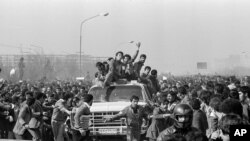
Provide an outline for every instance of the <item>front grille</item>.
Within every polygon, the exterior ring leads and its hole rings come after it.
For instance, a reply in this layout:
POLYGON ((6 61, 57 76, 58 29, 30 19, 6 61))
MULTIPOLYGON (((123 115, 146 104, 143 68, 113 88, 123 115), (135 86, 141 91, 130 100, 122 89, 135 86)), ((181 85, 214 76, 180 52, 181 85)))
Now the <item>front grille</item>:
POLYGON ((93 112, 91 115, 90 119, 91 123, 90 127, 94 128, 97 127, 102 127, 106 126, 104 127, 115 126, 126 126, 125 118, 121 118, 117 120, 111 121, 113 122, 108 122, 104 123, 105 119, 109 117, 111 117, 117 114, 119 112, 93 112))
MULTIPOLYGON (((107 117, 111 117, 119 113, 117 112, 93 112, 90 116, 90 121, 91 123, 89 127, 90 131, 90 135, 92 136, 99 135, 126 135, 127 128, 126 123, 126 118, 122 118, 115 120, 111 122, 104 122, 107 117), (105 133, 103 133, 103 131, 108 131, 105 133)), ((147 129, 146 129, 147 127, 142 126, 142 128, 141 133, 145 133, 147 129)))
POLYGON ((126 120, 125 118, 121 118, 117 120, 115 120, 111 122, 104 122, 106 118, 111 117, 119 113, 117 112, 93 112, 90 117, 90 121, 91 123, 89 127, 90 131, 90 135, 92 136, 99 135, 125 135, 126 133, 126 120))

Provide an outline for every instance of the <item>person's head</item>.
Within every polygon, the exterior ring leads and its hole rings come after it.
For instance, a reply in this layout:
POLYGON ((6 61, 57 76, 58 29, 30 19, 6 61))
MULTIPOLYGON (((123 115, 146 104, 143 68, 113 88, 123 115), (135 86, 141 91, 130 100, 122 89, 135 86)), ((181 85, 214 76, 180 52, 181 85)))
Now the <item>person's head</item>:
POLYGON ((209 106, 214 110, 218 112, 219 110, 220 105, 222 101, 221 100, 219 97, 215 97, 211 99, 209 103, 209 106))
POLYGON ((240 116, 235 114, 229 114, 224 116, 223 116, 219 122, 219 128, 221 131, 220 138, 224 141, 230 141, 230 136, 229 138, 230 130, 230 126, 233 125, 242 125, 242 120, 240 116))
POLYGON ((168 100, 167 99, 168 92, 160 92, 158 96, 157 95, 158 101, 161 103, 163 103, 168 100))
POLYGON ((209 105, 210 100, 211 96, 211 93, 209 91, 203 90, 202 90, 199 96, 200 99, 204 104, 209 105))
POLYGON ((119 51, 116 53, 115 60, 120 61, 123 57, 123 52, 121 51, 119 51))
POLYGON ((82 105, 83 101, 77 96, 75 96, 72 101, 73 106, 74 106, 78 107, 82 105))
POLYGON ((53 102, 55 99, 55 95, 54 94, 50 94, 48 97, 48 102, 53 102))
POLYGON ((32 98, 33 96, 33 92, 29 91, 28 90, 25 94, 26 100, 29 98, 32 98))
MULTIPOLYGON (((171 89, 171 91, 179 93, 178 92, 178 90, 176 86, 172 86, 171 89)), ((169 86, 168 85, 168 87, 169 87, 169 86)))
POLYGON ((102 63, 105 70, 108 70, 109 66, 108 62, 106 61, 102 62, 102 63))
POLYGON ((33 86, 31 86, 30 91, 33 92, 35 91, 35 87, 33 86))
POLYGON ((148 75, 150 72, 151 71, 151 67, 150 66, 146 66, 144 69, 144 74, 148 75))
POLYGON ((56 93, 58 94, 62 92, 62 89, 59 87, 56 88, 56 93))
POLYGON ((46 93, 46 87, 42 87, 41 90, 42 93, 46 93))
POLYGON ((230 98, 234 99, 239 100, 239 95, 240 95, 238 91, 235 89, 234 89, 230 91, 229 94, 229 98, 230 98))
POLYGON ((178 90, 177 97, 181 100, 186 96, 187 92, 186 88, 182 86, 178 88, 178 90))
POLYGON ((240 116, 241 118, 243 114, 243 109, 242 105, 238 100, 234 99, 227 99, 225 100, 220 104, 219 111, 225 114, 236 114, 240 116))
POLYGON ((193 89, 188 93, 188 96, 191 98, 197 98, 198 96, 197 90, 193 89))
POLYGON ((20 97, 18 96, 13 96, 12 99, 12 103, 15 104, 21 104, 19 103, 20 97))
POLYGON ((113 57, 109 57, 107 60, 107 62, 111 62, 115 59, 113 57))
POLYGON ((152 69, 151 72, 151 76, 155 76, 157 79, 157 70, 156 69, 152 69))
POLYGON ((67 106, 70 107, 72 105, 73 95, 70 93, 65 94, 63 97, 64 102, 65 101, 67 106))
POLYGON ((81 94, 86 94, 86 88, 84 87, 80 87, 79 90, 81 94))
POLYGON ((46 88, 48 89, 45 91, 49 93, 50 92, 52 92, 52 88, 50 86, 46 88))
POLYGON ((242 103, 243 102, 245 101, 247 97, 250 92, 250 90, 248 86, 243 86, 239 88, 239 99, 242 103))
POLYGON ((139 60, 140 62, 145 63, 146 57, 146 55, 145 54, 141 54, 139 60))
POLYGON ((73 85, 71 89, 72 92, 76 92, 77 90, 77 89, 76 85, 73 85))
POLYGON ((214 88, 215 95, 216 94, 222 94, 224 89, 223 85, 221 84, 216 84, 214 88))
POLYGON ((176 83, 176 87, 179 88, 181 87, 181 82, 179 81, 177 82, 176 83))
POLYGON ((26 98, 26 103, 29 107, 33 105, 35 102, 35 98, 31 97, 30 96, 27 100, 26 98))
POLYGON ((193 111, 191 107, 189 105, 185 104, 178 104, 177 106, 176 104, 175 110, 174 108, 173 114, 175 121, 174 126, 177 128, 182 129, 186 128, 190 128, 192 124, 193 115, 193 111))
POLYGON ((124 63, 126 63, 131 60, 131 56, 129 54, 125 54, 123 60, 124 63))
POLYGON ((167 95, 167 100, 170 104, 171 103, 175 102, 177 97, 175 92, 171 91, 169 91, 167 95))
POLYGON ((104 68, 104 67, 103 63, 99 62, 96 63, 96 69, 97 67, 98 71, 102 71, 104 68))
POLYGON ((43 103, 46 97, 46 95, 45 94, 40 92, 36 92, 36 98, 35 96, 36 100, 38 100, 42 103, 43 103))
POLYGON ((89 94, 85 94, 83 97, 83 101, 87 103, 91 106, 92 106, 93 100, 93 95, 89 94))
POLYGON ((199 100, 195 98, 194 99, 190 99, 189 104, 194 110, 199 110, 201 106, 200 107, 201 103, 200 100, 199 100))
POLYGON ((131 103, 131 107, 134 108, 138 106, 139 98, 138 96, 133 95, 133 97, 132 95, 130 99, 131 103))

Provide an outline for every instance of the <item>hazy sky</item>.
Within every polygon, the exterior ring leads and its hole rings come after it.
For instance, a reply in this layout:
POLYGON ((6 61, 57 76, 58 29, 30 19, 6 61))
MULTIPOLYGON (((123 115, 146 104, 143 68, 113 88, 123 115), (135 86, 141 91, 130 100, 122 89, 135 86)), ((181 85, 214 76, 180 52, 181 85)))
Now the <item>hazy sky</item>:
POLYGON ((240 54, 243 52, 250 53, 250 0, 0 0, 0 44, 1 54, 16 54, 21 52, 18 48, 8 48, 7 45, 17 47, 24 46, 23 52, 36 52, 39 50, 30 45, 40 46, 44 48, 44 53, 53 54, 64 54, 79 53, 80 23, 85 19, 103 12, 109 12, 108 17, 98 17, 89 21, 84 24, 82 34, 83 52, 95 56, 114 56, 116 51, 121 50, 132 55, 136 49, 134 45, 125 42, 132 40, 142 42, 140 53, 145 53, 148 57, 145 65, 148 65, 161 71, 182 72, 191 72, 195 70, 196 62, 201 61, 213 62, 215 59, 224 58, 231 54, 240 54), (24 48, 32 48, 34 51, 24 48))

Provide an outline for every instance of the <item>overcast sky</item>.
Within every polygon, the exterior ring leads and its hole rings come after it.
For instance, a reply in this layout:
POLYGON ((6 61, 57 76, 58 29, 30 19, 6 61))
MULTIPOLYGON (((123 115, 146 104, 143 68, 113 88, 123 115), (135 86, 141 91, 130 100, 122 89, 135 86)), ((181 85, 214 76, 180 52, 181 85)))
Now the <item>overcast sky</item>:
POLYGON ((250 0, 0 0, 0 44, 1 54, 20 54, 20 48, 10 48, 23 46, 23 52, 37 52, 40 50, 33 46, 43 47, 44 53, 51 54, 66 54, 79 53, 80 23, 85 19, 96 15, 103 12, 110 12, 106 18, 101 16, 84 23, 82 33, 82 46, 84 53, 96 56, 114 56, 115 52, 121 50, 126 53, 133 54, 135 50, 135 46, 126 42, 133 40, 142 42, 140 53, 145 53, 148 57, 145 65, 149 65, 153 68, 157 69, 161 72, 166 71, 177 72, 191 72, 195 70, 196 62, 203 61, 212 62, 216 59, 224 58, 232 54, 242 54, 242 52, 250 53, 250 0))

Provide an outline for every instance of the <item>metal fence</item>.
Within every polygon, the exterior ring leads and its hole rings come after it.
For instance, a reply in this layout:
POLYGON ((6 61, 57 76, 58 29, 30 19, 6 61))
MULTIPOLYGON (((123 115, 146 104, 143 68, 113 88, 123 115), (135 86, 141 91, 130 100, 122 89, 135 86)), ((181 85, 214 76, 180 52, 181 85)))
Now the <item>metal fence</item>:
POLYGON ((81 59, 81 65, 82 69, 80 74, 79 61, 79 55, 75 54, 67 55, 36 55, 29 54, 25 55, 0 55, 0 69, 1 67, 2 71, 0 74, 2 78, 6 79, 10 79, 10 71, 14 68, 18 73, 18 64, 21 57, 23 57, 25 66, 23 79, 28 80, 37 80, 41 79, 45 77, 49 80, 59 79, 60 80, 74 79, 79 76, 83 77, 89 75, 91 79, 92 78, 94 77, 94 73, 97 71, 95 67, 95 63, 98 61, 102 61, 106 59, 106 57, 95 57, 88 55, 82 55, 81 59))

